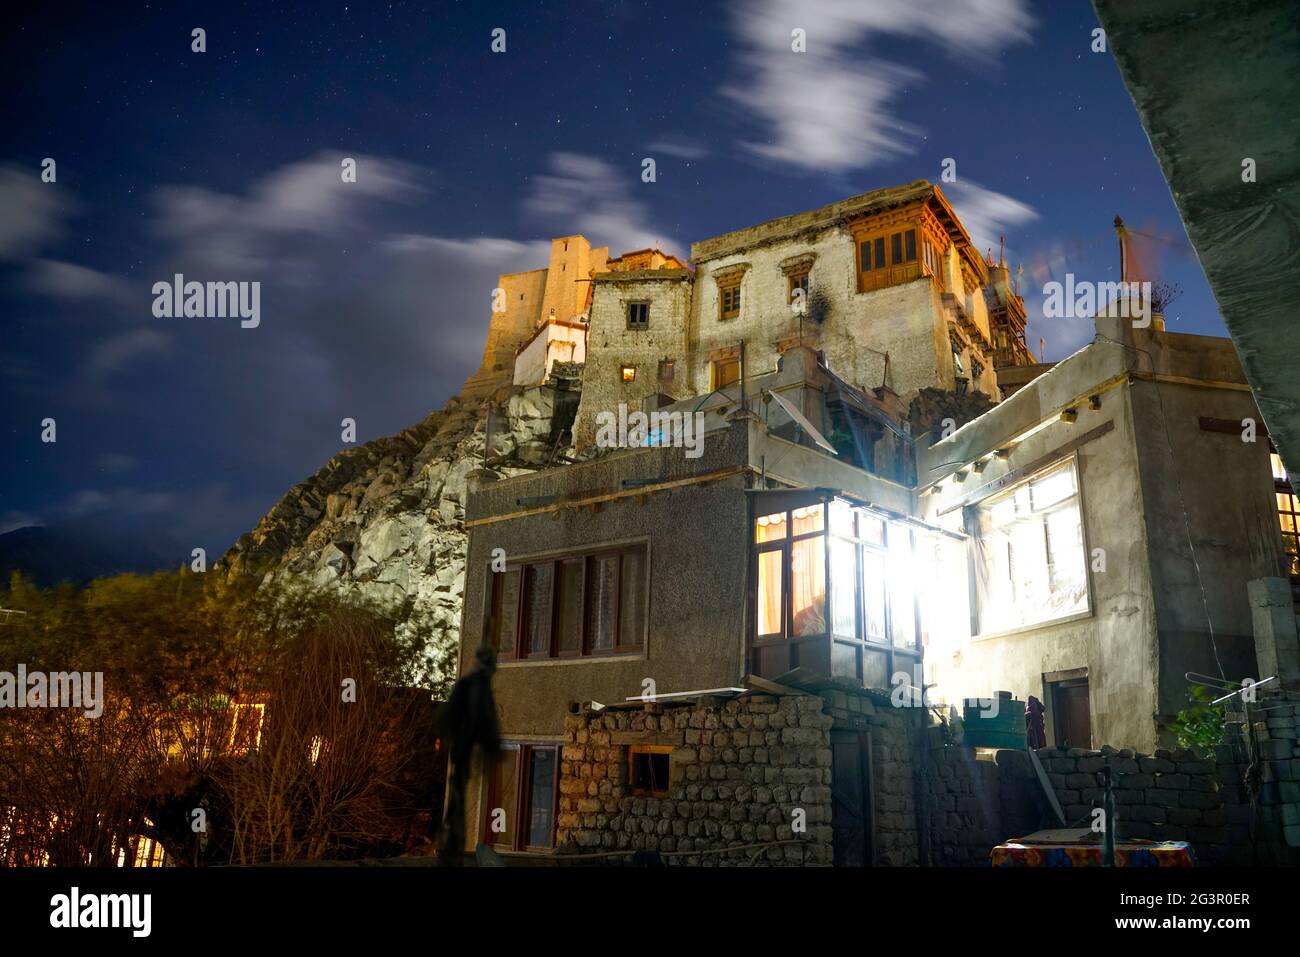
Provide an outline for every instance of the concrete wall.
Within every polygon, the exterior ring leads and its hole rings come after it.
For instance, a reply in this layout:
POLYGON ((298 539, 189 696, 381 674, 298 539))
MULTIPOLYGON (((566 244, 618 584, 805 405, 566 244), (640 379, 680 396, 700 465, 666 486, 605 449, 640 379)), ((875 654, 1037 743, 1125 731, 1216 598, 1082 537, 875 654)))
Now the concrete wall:
MULTIPOLYGON (((474 651, 484 632, 492 549, 504 548, 511 562, 640 541, 647 546, 647 628, 641 653, 623 656, 500 663, 493 683, 504 737, 521 740, 556 740, 563 732, 569 702, 614 702, 643 693, 643 679, 652 678, 659 694, 734 685, 743 674, 749 524, 743 471, 707 484, 683 485, 664 492, 640 491, 594 507, 562 508, 475 526, 475 519, 521 511, 518 500, 557 493, 563 501, 621 491, 623 479, 675 480, 745 465, 746 437, 743 428, 709 435, 700 459, 688 460, 680 448, 618 450, 590 462, 489 484, 470 494, 466 512, 469 542, 461 637, 461 673, 472 666, 474 651)), ((470 793, 479 795, 483 782, 479 778, 470 793)))
POLYGON ((947 462, 962 462, 1005 444, 1037 423, 1048 421, 1046 427, 1015 444, 1009 458, 989 461, 982 473, 972 473, 962 482, 948 480, 939 493, 920 499, 924 518, 957 530, 962 527, 958 502, 996 492, 998 481, 1027 465, 1073 455, 1077 463, 1090 591, 1090 609, 1084 616, 991 637, 933 635, 926 663, 945 700, 991 696, 996 690, 1009 690, 1021 701, 1031 694, 1047 702, 1044 675, 1088 668, 1093 740, 1150 750, 1157 745, 1152 715, 1156 707, 1155 603, 1147 558, 1147 534, 1130 396, 1126 386, 1102 392, 1100 411, 1082 411, 1074 424, 1061 421, 1054 413, 1063 406, 1075 404, 1081 394, 1123 372, 1129 360, 1121 350, 1080 352, 1029 384, 997 408, 920 454, 920 474, 935 477, 934 466, 947 462), (1110 430, 1070 451, 1066 447, 1091 430, 1109 424, 1110 430), (1104 550, 1104 571, 1094 570, 1094 548, 1104 550))
POLYGON ((1165 720, 1187 705, 1187 670, 1229 678, 1264 677, 1256 672, 1251 613, 1245 584, 1251 579, 1286 574, 1266 438, 1243 442, 1241 422, 1250 418, 1263 425, 1228 339, 1138 332, 1140 347, 1151 353, 1162 375, 1200 381, 1141 381, 1134 383, 1137 450, 1141 464, 1152 579, 1157 599, 1160 658, 1159 714, 1165 720), (1225 433, 1201 428, 1202 417, 1232 424, 1234 431, 1225 433))

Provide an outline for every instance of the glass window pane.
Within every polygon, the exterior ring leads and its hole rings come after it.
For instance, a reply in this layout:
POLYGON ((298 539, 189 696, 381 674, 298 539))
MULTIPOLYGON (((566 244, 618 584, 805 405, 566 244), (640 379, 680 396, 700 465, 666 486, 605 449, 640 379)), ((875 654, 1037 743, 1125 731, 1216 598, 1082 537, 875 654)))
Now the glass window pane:
POLYGON ((823 530, 823 507, 820 503, 816 505, 795 509, 791 513, 794 536, 823 530))
POLYGON ((549 654, 553 580, 554 568, 551 563, 528 566, 525 577, 524 616, 524 647, 528 654, 549 654))
POLYGON ((517 632, 518 618, 517 608, 519 595, 519 585, 521 573, 518 568, 493 575, 494 591, 494 607, 493 611, 496 628, 494 643, 499 655, 503 657, 513 657, 515 652, 515 637, 517 632))
POLYGON ((783 633, 781 616, 782 600, 782 592, 783 552, 779 549, 761 552, 758 557, 758 591, 757 632, 759 636, 779 635, 783 633))
POLYGON ((916 645, 912 558, 910 531, 906 526, 891 523, 889 530, 889 566, 891 638, 894 646, 912 648, 916 645))
POLYGON ((880 268, 886 265, 885 258, 885 239, 881 237, 874 240, 874 260, 876 268, 880 268))
POLYGON ((1031 483, 1032 504, 1035 511, 1041 511, 1069 497, 1074 491, 1074 472, 1072 468, 1063 468, 1031 483))
POLYGON ((502 751, 496 766, 491 805, 488 809, 487 824, 489 831, 488 842, 513 848, 517 831, 516 815, 518 791, 517 769, 519 750, 518 746, 505 746, 502 751), (495 819, 503 820, 503 830, 499 832, 492 830, 495 819), (494 814, 497 809, 504 810, 504 815, 494 814))
POLYGON ((916 234, 915 230, 910 230, 905 233, 905 256, 907 262, 916 261, 916 234))
POLYGON ((830 528, 833 533, 849 538, 855 537, 854 516, 852 508, 844 500, 836 499, 829 504, 829 514, 830 528))
POLYGON ((761 543, 785 538, 787 533, 786 513, 780 512, 771 515, 761 516, 756 520, 756 533, 755 541, 761 543))
POLYGON ((868 639, 882 642, 887 639, 886 616, 886 588, 885 555, 867 548, 862 548, 862 592, 864 597, 865 635, 868 639))
POLYGON ((625 553, 622 557, 620 581, 621 591, 619 645, 625 647, 639 647, 642 643, 644 627, 644 553, 638 550, 625 553))
POLYGON ((612 649, 614 639, 614 618, 617 599, 617 582, 619 559, 617 555, 595 556, 591 561, 591 572, 588 584, 586 632, 589 650, 597 651, 612 649))
POLYGON ((870 241, 865 241, 860 244, 861 267, 862 271, 870 271, 872 268, 871 253, 871 246, 870 241))
POLYGON ((863 540, 872 544, 884 546, 884 523, 882 519, 867 511, 859 510, 858 516, 859 522, 859 537, 863 540))
POLYGON ((527 844, 532 847, 549 847, 552 842, 552 827, 554 785, 556 765, 556 750, 552 748, 533 748, 529 750, 530 762, 530 781, 528 805, 528 821, 527 844))
POLYGON ((832 592, 832 620, 834 633, 846 637, 856 637, 856 586, 858 579, 856 563, 857 546, 851 542, 840 538, 832 538, 830 544, 830 560, 832 592))
POLYGON ((896 265, 903 261, 902 233, 894 233, 891 238, 891 243, 892 263, 896 265))
POLYGON ((793 632, 796 637, 826 633, 826 627, 824 610, 825 592, 825 561, 823 536, 816 537, 794 542, 791 551, 791 594, 793 613, 793 632))
POLYGON ((581 636, 585 559, 564 561, 560 566, 557 645, 559 653, 577 654, 581 649, 581 636))

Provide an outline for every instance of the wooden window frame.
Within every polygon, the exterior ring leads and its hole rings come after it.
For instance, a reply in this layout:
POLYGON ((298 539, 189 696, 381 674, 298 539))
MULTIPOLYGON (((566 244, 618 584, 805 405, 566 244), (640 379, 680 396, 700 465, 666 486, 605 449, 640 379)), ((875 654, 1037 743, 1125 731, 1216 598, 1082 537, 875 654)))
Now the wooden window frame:
POLYGON ((710 361, 710 390, 715 391, 740 381, 740 359, 738 355, 714 359, 710 361), (734 365, 736 373, 735 377, 724 382, 720 373, 722 369, 734 365))
POLYGON ((804 267, 786 273, 787 283, 787 304, 794 304, 795 289, 802 288, 804 292, 805 303, 811 291, 810 278, 811 267, 804 267))
POLYGON ((664 798, 670 796, 672 783, 672 765, 671 756, 673 746, 636 744, 627 746, 627 754, 628 792, 634 796, 664 798), (647 755, 660 754, 669 756, 668 780, 662 790, 648 790, 635 787, 635 760, 637 755, 647 755))
POLYGON ((1275 444, 1270 438, 1269 442, 1270 462, 1270 471, 1274 485, 1274 502, 1279 532, 1281 536, 1288 574, 1294 593, 1300 593, 1300 560, 1294 556, 1300 555, 1300 496, 1297 496, 1287 477, 1279 477, 1272 469, 1272 455, 1279 455, 1275 444), (1287 530, 1282 524, 1282 516, 1290 516, 1293 529, 1287 530), (1288 507, 1284 508, 1283 496, 1286 496, 1285 503, 1288 507))
POLYGON ((822 531, 793 534, 793 509, 784 510, 787 533, 783 539, 756 543, 756 526, 750 529, 754 604, 749 637, 752 649, 793 642, 824 641, 859 648, 859 671, 864 672, 863 656, 869 653, 883 654, 886 660, 886 674, 893 675, 905 664, 908 675, 923 656, 923 633, 918 589, 912 588, 911 608, 913 644, 905 646, 894 644, 895 617, 908 611, 896 609, 892 582, 886 577, 884 588, 885 634, 879 638, 867 635, 866 591, 862 586, 865 552, 882 558, 888 570, 891 535, 898 533, 898 524, 849 502, 853 512, 853 534, 849 536, 831 529, 830 502, 823 502, 822 531), (795 636, 793 622, 793 545, 796 541, 823 536, 823 578, 824 582, 823 613, 826 632, 795 636), (834 587, 830 564, 831 539, 851 542, 854 547, 854 633, 851 637, 834 631, 834 587), (782 634, 761 636, 757 634, 757 603, 761 598, 758 573, 761 556, 771 552, 781 552, 781 610, 782 634), (866 512, 883 523, 883 541, 878 544, 861 535, 861 512, 866 512))
POLYGON ((496 650, 502 661, 531 661, 637 655, 644 651, 646 640, 645 632, 649 619, 649 549, 644 542, 616 547, 566 554, 548 558, 509 563, 502 572, 488 571, 488 585, 485 591, 484 633, 486 642, 496 650), (591 649, 587 623, 595 560, 615 558, 614 595, 612 622, 613 643, 609 649, 591 649), (559 595, 562 565, 583 561, 580 607, 578 651, 559 649, 559 595), (547 648, 538 652, 526 647, 525 599, 528 594, 529 570, 549 565, 551 572, 551 586, 546 616, 547 648), (623 558, 630 554, 639 555, 644 565, 643 604, 640 615, 641 633, 632 637, 636 643, 629 643, 623 633, 623 558), (498 622, 495 614, 496 590, 512 571, 520 575, 515 611, 514 649, 512 654, 501 653, 498 639, 498 622))
POLYGON ((485 810, 481 832, 483 842, 494 847, 516 852, 540 852, 554 850, 557 829, 559 785, 561 775, 560 766, 562 745, 555 742, 529 741, 502 742, 502 754, 491 767, 486 792, 485 810), (554 751, 554 772, 550 798, 551 803, 550 826, 547 845, 535 845, 527 843, 529 806, 532 788, 532 766, 531 755, 538 750, 554 751), (509 844, 497 840, 498 836, 491 831, 492 813, 498 806, 498 778, 502 762, 513 761, 515 777, 517 783, 514 807, 507 810, 515 822, 514 840, 509 844))
POLYGON ((650 315, 650 302, 646 300, 635 300, 626 302, 626 328, 631 331, 648 331, 650 315), (638 321, 634 321, 633 312, 639 307, 644 307, 644 318, 638 321))
POLYGON ((718 315, 719 321, 728 321, 739 318, 743 300, 741 294, 743 275, 736 275, 717 280, 718 296, 718 315), (729 295, 734 293, 734 299, 729 295))

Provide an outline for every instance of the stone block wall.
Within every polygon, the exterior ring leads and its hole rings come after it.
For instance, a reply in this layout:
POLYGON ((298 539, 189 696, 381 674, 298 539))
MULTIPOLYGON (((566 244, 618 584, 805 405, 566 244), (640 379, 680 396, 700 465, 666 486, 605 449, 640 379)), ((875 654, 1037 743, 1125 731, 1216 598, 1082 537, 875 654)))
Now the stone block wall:
POLYGON ((822 694, 825 712, 832 718, 834 729, 870 731, 871 739, 875 817, 875 863, 879 866, 915 866, 919 860, 920 850, 917 825, 917 793, 914 762, 919 735, 918 714, 915 709, 893 707, 887 695, 846 691, 829 691, 822 694))
POLYGON ((1251 722, 1249 728, 1240 717, 1228 725, 1227 741, 1216 750, 1218 773, 1228 819, 1229 839, 1226 863, 1300 866, 1300 705, 1294 704, 1294 696, 1260 691, 1258 706, 1251 706, 1251 722), (1257 757, 1252 771, 1251 753, 1257 757))
POLYGON ((822 865, 831 864, 831 754, 828 737, 834 719, 822 712, 822 699, 808 695, 773 696, 756 694, 723 701, 705 699, 679 704, 648 704, 639 710, 606 710, 567 717, 561 760, 556 842, 559 854, 580 856, 613 851, 656 851, 668 856, 675 866, 822 865), (670 792, 662 797, 635 795, 629 785, 629 747, 638 744, 670 747, 670 792), (794 840, 799 843, 723 852, 727 848, 794 840), (795 810, 803 811, 804 830, 794 833, 795 810))

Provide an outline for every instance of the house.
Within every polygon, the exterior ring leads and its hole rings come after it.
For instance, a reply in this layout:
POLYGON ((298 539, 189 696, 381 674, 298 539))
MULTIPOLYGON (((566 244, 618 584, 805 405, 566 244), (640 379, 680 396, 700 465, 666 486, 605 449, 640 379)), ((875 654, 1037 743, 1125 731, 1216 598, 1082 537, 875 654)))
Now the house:
MULTIPOLYGON (((1049 742, 1081 749, 1071 763, 1103 745, 1150 753, 1169 744, 1168 722, 1185 703, 1188 671, 1236 681, 1257 675, 1262 628, 1282 650, 1296 643, 1292 609, 1261 625, 1256 584, 1281 581, 1288 568, 1268 443, 1230 342, 1138 325, 1116 302, 1096 320, 1097 338, 1070 358, 1022 377, 1001 403, 990 309, 1002 308, 1002 331, 1024 342, 1005 268, 975 256, 937 186, 916 182, 694 245, 694 271, 678 265, 595 273, 575 440, 587 450, 577 463, 501 479, 486 470, 471 476, 460 663, 468 670, 481 643, 497 651, 495 686, 506 759, 472 773, 468 837, 509 853, 613 854, 643 849, 725 864, 734 851, 792 865, 980 859, 978 846, 952 851, 960 833, 982 841, 1023 818, 1024 801, 990 819, 987 804, 970 797, 990 775, 948 752, 961 741, 946 705, 1044 700, 1049 742), (979 780, 953 792, 952 768, 979 780)), ((1229 846, 1220 803, 1189 796, 1184 817, 1207 844, 1229 846)), ((1190 756, 1151 759, 1172 788, 1200 768, 1190 756)), ((1032 354, 1003 342, 1004 370, 1028 369, 1032 354)), ((1161 809, 1141 825, 1154 835, 1176 826, 1161 809)), ((1095 793, 1075 790, 1066 811, 1086 813, 1095 793)), ((1003 772, 1026 786, 1034 773, 1008 758, 1003 772)))

